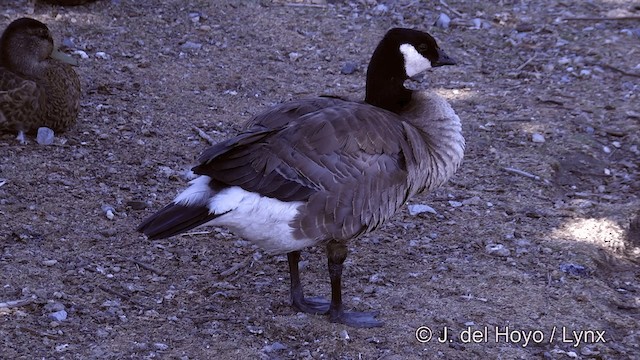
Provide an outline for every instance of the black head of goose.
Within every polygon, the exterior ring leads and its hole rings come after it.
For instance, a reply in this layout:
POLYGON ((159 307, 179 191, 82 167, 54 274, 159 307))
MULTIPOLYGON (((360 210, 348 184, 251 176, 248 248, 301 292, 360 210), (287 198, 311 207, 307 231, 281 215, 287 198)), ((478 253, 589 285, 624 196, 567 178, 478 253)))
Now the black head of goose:
POLYGON ((382 325, 371 312, 348 312, 343 309, 341 279, 343 264, 347 256, 347 242, 376 228, 394 215, 412 195, 435 188, 452 176, 462 160, 464 145, 459 118, 444 99, 427 92, 413 94, 402 85, 407 78, 434 66, 453 64, 428 33, 408 29, 391 29, 381 41, 372 57, 367 75, 367 95, 365 103, 323 97, 293 101, 276 106, 253 118, 241 134, 205 149, 193 171, 199 176, 168 205, 145 220, 137 229, 154 240, 179 234, 201 225, 224 226, 273 254, 287 253, 291 280, 291 298, 293 307, 306 313, 328 314, 331 321, 358 327, 373 327, 382 325), (298 267, 301 249, 318 244, 326 244, 332 295, 330 301, 304 298, 298 267))

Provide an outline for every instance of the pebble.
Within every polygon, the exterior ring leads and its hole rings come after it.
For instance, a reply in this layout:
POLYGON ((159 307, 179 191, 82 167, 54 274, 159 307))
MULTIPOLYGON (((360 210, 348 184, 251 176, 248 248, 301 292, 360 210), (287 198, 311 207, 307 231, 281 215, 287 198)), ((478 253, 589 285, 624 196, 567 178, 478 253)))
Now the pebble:
POLYGON ((468 199, 463 200, 462 203, 464 205, 473 205, 477 206, 482 204, 483 203, 480 197, 476 196, 473 197, 468 199))
POLYGON ((201 49, 203 45, 202 44, 189 41, 188 41, 183 44, 180 47, 181 50, 199 50, 201 49))
POLYGON ((340 333, 340 335, 341 339, 345 341, 349 341, 350 339, 350 337, 347 331, 346 330, 342 330, 340 333))
POLYGON ((48 317, 53 320, 60 322, 66 320, 68 315, 66 311, 65 310, 61 310, 49 314, 48 317))
POLYGON ((43 265, 48 267, 56 265, 58 262, 58 261, 54 259, 51 259, 42 261, 42 262, 43 265))
POLYGON ((109 59, 109 57, 105 52, 99 51, 100 52, 96 52, 95 57, 100 59, 107 60, 109 59))
POLYGON ((50 145, 53 143, 54 137, 54 132, 52 129, 45 127, 39 127, 37 133, 37 140, 38 144, 43 145, 50 145))
POLYGON ((426 212, 434 214, 437 214, 437 211, 431 207, 427 205, 421 204, 413 204, 408 206, 409 214, 412 216, 418 215, 418 214, 426 212))
POLYGON ((287 347, 283 344, 279 342, 275 342, 275 343, 265 346, 262 350, 267 353, 269 353, 275 351, 285 350, 287 347))
POLYGON ((447 202, 453 207, 456 208, 463 206, 463 203, 462 202, 450 200, 450 201, 447 202))
POLYGON ((155 349, 163 351, 169 349, 169 346, 167 344, 161 343, 154 343, 153 345, 155 349))
POLYGON ((485 248, 486 253, 492 255, 496 255, 502 257, 506 257, 510 256, 510 250, 505 247, 504 245, 500 244, 487 244, 485 248))
POLYGON ((434 25, 437 27, 445 29, 449 27, 451 20, 449 16, 443 13, 441 13, 436 21, 434 25))
POLYGON ((349 75, 354 73, 357 69, 357 65, 355 63, 351 62, 346 62, 342 67, 341 69, 341 73, 345 75, 349 75))
POLYGON ((301 57, 302 55, 300 53, 294 52, 290 52, 288 55, 288 56, 291 61, 295 61, 301 57))
POLYGON ((545 141, 545 137, 541 134, 537 133, 533 133, 531 137, 531 141, 535 143, 544 143, 545 141))
POLYGON ((89 58, 88 54, 84 51, 80 50, 76 50, 72 52, 72 54, 80 56, 81 59, 87 59, 89 58))
POLYGON ((559 264, 559 269, 563 272, 573 276, 588 276, 589 274, 589 270, 585 267, 581 265, 577 264, 569 263, 559 264))
POLYGON ((101 208, 108 220, 113 220, 115 216, 114 211, 115 213, 115 209, 110 205, 106 204, 101 207, 101 208))
POLYGON ((388 6, 384 4, 377 4, 373 9, 374 14, 381 15, 379 14, 384 14, 388 12, 388 6))

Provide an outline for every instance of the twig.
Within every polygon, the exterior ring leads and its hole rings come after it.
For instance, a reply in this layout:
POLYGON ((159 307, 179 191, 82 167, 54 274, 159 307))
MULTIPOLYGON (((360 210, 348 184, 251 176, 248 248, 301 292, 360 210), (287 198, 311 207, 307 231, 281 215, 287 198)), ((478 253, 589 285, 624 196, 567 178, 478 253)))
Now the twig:
POLYGON ((186 236, 203 235, 210 234, 213 232, 209 231, 192 231, 194 232, 189 232, 181 234, 181 236, 186 236))
POLYGON ((534 55, 518 67, 517 66, 516 71, 520 71, 529 64, 536 58, 537 54, 538 53, 534 53, 534 55))
POLYGON ((21 307, 29 304, 33 302, 35 300, 32 298, 25 298, 27 299, 13 300, 2 302, 0 302, 0 308, 10 308, 21 307))
POLYGON ((619 73, 626 76, 636 77, 640 78, 640 74, 635 73, 631 73, 618 68, 611 65, 605 64, 596 64, 596 65, 604 67, 619 73))
POLYGON ((225 278, 231 275, 237 271, 247 266, 252 262, 253 258, 253 254, 244 259, 243 261, 232 266, 228 269, 220 273, 220 278, 225 278))
POLYGON ((540 180, 541 178, 538 176, 521 170, 513 168, 506 167, 502 169, 508 172, 523 176, 529 178, 536 180, 540 180))
POLYGON ((152 266, 132 258, 128 258, 124 257, 122 258, 133 263, 144 269, 148 270, 162 276, 168 276, 164 272, 152 266))
POLYGON ((207 134, 201 129, 194 125, 193 128, 193 129, 197 131, 198 135, 205 140, 211 145, 213 145, 217 143, 216 141, 207 134))
POLYGON ((443 0, 439 0, 440 4, 449 10, 453 13, 460 17, 464 16, 463 15, 462 13, 452 7, 443 0))
POLYGON ((307 7, 320 8, 324 8, 327 6, 323 4, 304 3, 286 3, 283 5, 293 7, 307 7))
POLYGON ((564 18, 561 20, 570 21, 614 21, 635 20, 640 20, 640 16, 622 16, 620 17, 574 17, 564 18))
POLYGON ((104 285, 100 284, 96 285, 102 290, 112 295, 118 296, 118 297, 122 299, 130 302, 140 307, 144 308, 147 307, 143 304, 133 299, 129 296, 123 293, 119 292, 104 285))

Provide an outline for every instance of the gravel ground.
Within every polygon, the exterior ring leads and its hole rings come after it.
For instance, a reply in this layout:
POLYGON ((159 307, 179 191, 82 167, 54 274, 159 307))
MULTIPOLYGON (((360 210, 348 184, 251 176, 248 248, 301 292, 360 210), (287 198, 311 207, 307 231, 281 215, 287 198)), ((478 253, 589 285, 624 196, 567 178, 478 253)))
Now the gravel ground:
MULTIPOLYGON (((13 133, 0 135, 0 359, 237 359, 418 359, 627 359, 640 358, 640 226, 630 227, 629 220, 640 211, 640 37, 639 6, 621 0, 477 1, 341 0, 285 1, 103 0, 69 8, 25 0, 4 0, 0 6, 0 29, 18 17, 29 16, 47 23, 68 53, 78 58, 83 90, 79 123, 48 146, 18 144, 13 133), (381 36, 394 25, 428 30, 460 65, 436 69, 409 86, 433 89, 449 100, 462 119, 468 146, 464 164, 452 181, 438 191, 409 201, 410 206, 377 232, 353 242, 344 277, 346 302, 358 310, 379 310, 384 328, 354 329, 328 322, 324 317, 298 314, 289 307, 286 256, 269 256, 224 229, 207 229, 167 240, 150 241, 134 231, 139 221, 169 201, 186 185, 185 173, 208 143, 198 129, 217 141, 236 134, 243 122, 266 107, 290 99, 328 94, 362 100, 367 61, 381 36), (443 12, 450 18, 447 28, 433 26, 443 12), (414 212, 428 205, 436 212, 414 212)), ((323 248, 303 253, 303 278, 308 294, 326 295, 330 292, 323 248)))

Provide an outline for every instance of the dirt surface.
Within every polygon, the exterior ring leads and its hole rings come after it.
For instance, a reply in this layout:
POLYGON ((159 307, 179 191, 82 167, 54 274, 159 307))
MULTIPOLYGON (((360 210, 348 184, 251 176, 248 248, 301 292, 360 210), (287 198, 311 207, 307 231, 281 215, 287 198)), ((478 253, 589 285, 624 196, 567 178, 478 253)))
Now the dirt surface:
MULTIPOLYGON (((23 0, 3 0, 0 6, 0 29, 18 17, 30 16, 47 23, 69 54, 87 54, 76 69, 83 83, 79 123, 49 146, 18 144, 14 134, 2 134, 0 144, 0 359, 321 359, 534 359, 640 359, 640 265, 637 245, 625 239, 631 217, 640 209, 640 27, 638 7, 622 0, 496 1, 355 1, 280 2, 104 0, 75 7, 62 7, 23 0), (298 314, 289 307, 286 257, 271 257, 223 229, 206 229, 163 241, 150 241, 134 231, 139 221, 171 200, 186 183, 185 172, 208 143, 194 126, 218 141, 237 133, 243 122, 270 105, 295 98, 329 94, 362 100, 367 60, 384 32, 395 25, 429 30, 460 65, 436 69, 413 87, 432 88, 448 99, 461 117, 468 144, 464 165, 450 183, 434 193, 410 200, 409 205, 429 205, 438 212, 412 215, 406 209, 382 229, 352 243, 344 278, 346 304, 359 310, 379 310, 384 328, 355 329, 328 322, 324 317, 298 314), (415 330, 428 326, 434 334, 430 342, 418 342, 415 330), (452 19, 448 29, 432 26, 441 12, 452 19), (449 341, 436 341, 447 328, 449 341), (606 21, 602 17, 632 17, 606 21)), ((304 252, 303 279, 309 295, 329 295, 324 248, 304 252)))

